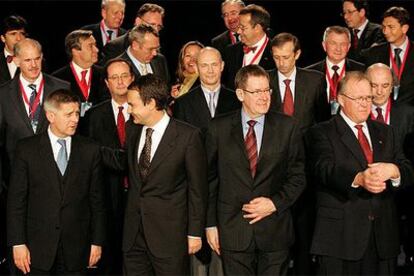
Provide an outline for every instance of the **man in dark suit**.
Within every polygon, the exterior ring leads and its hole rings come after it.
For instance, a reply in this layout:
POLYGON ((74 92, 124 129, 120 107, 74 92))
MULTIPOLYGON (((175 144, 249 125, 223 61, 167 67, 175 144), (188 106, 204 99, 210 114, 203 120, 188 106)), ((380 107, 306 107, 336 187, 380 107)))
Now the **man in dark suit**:
POLYGON ((221 85, 221 74, 225 65, 218 50, 210 47, 206 47, 201 50, 197 59, 197 68, 199 75, 201 85, 191 90, 190 92, 176 100, 173 107, 173 114, 175 118, 186 122, 201 129, 204 135, 212 118, 220 114, 228 112, 239 108, 240 104, 234 92, 221 85))
POLYGON ((317 215, 311 253, 319 256, 320 275, 393 275, 395 271, 396 257, 399 253, 398 227, 396 209, 394 201, 394 191, 412 182, 412 170, 409 162, 404 156, 398 139, 393 132, 392 128, 369 119, 373 97, 370 82, 362 72, 348 72, 339 84, 338 100, 341 107, 341 112, 329 121, 311 128, 308 139, 308 145, 318 185, 317 200, 317 215))
POLYGON ((271 110, 278 111, 296 118, 302 131, 306 131, 311 126, 317 122, 321 122, 330 118, 330 113, 329 106, 326 100, 326 88, 324 75, 319 72, 296 67, 296 62, 299 58, 301 53, 300 44, 297 37, 289 33, 280 33, 273 38, 271 42, 272 52, 273 58, 277 69, 269 70, 270 81, 270 85, 273 91, 271 105, 271 110))
MULTIPOLYGON (((63 88, 68 90, 70 86, 67 82, 55 78, 49 75, 42 73, 42 55, 41 46, 37 41, 27 38, 15 44, 15 55, 14 59, 20 70, 20 74, 13 79, 0 86, 0 126, 0 145, 5 152, 2 156, 3 165, 10 164, 13 160, 15 150, 17 141, 23 138, 45 131, 48 124, 42 106, 43 99, 54 90, 63 88)), ((8 168, 3 174, 3 179, 7 180, 8 168)))
MULTIPOLYGON (((111 59, 107 64, 105 68, 105 81, 111 96, 111 100, 106 101, 91 108, 88 112, 86 117, 88 124, 87 132, 85 134, 101 145, 107 147, 114 149, 121 149, 125 148, 125 124, 129 119, 127 99, 127 89, 129 85, 134 79, 132 71, 132 67, 127 61, 120 59, 111 59)), ((106 165, 106 160, 103 158, 105 169, 103 173, 104 177, 104 185, 106 192, 108 207, 108 244, 103 250, 103 255, 98 274, 122 274, 122 231, 126 193, 128 188, 128 184, 125 171, 113 170, 111 165, 106 165)))
POLYGON ((4 44, 3 50, 4 54, 0 54, 0 85, 4 83, 13 78, 16 72, 18 67, 13 60, 14 54, 14 45, 26 37, 27 22, 23 17, 16 15, 12 15, 4 19, 1 29, 1 34, 0 36, 1 40, 4 44))
POLYGON ((40 274, 83 274, 88 266, 93 267, 100 258, 105 235, 105 219, 104 194, 102 183, 100 150, 98 146, 83 138, 74 136, 79 118, 79 98, 68 90, 59 89, 47 96, 44 103, 45 113, 50 124, 48 130, 38 135, 21 140, 17 145, 8 196, 7 224, 8 230, 8 245, 13 247, 13 256, 15 264, 23 273, 40 274))
POLYGON ((170 78, 166 58, 159 53, 160 45, 159 34, 153 27, 141 24, 134 27, 129 33, 129 46, 123 54, 118 57, 130 61, 133 66, 133 71, 136 78, 151 73, 161 78, 169 84, 170 78))
POLYGON ((128 156, 129 176, 130 183, 125 217, 123 246, 124 256, 124 274, 129 275, 184 275, 189 274, 189 254, 195 254, 201 247, 202 243, 201 238, 205 223, 205 213, 207 202, 207 164, 201 134, 196 128, 169 117, 166 112, 169 100, 169 88, 166 82, 152 73, 135 80, 128 88, 128 111, 132 117, 135 125, 129 124, 127 128, 127 140, 126 144, 128 156))
POLYGON ((294 239, 294 232, 290 208, 305 187, 304 155, 300 131, 293 119, 283 114, 269 112, 271 93, 268 75, 264 69, 257 65, 249 65, 240 69, 236 76, 236 95, 242 103, 242 109, 214 119, 211 123, 207 133, 206 146, 209 168, 209 184, 210 188, 206 232, 208 241, 213 250, 222 256, 225 275, 287 275, 289 249, 294 239))
POLYGON ((342 79, 346 72, 353 71, 364 71, 366 67, 362 64, 346 57, 351 46, 350 39, 350 33, 347 28, 339 26, 331 26, 326 28, 323 37, 322 46, 327 55, 325 59, 305 68, 322 72, 326 77, 326 98, 331 107, 331 115, 336 115, 339 106, 337 102, 337 87, 340 80, 342 79))
POLYGON ((368 48, 375 46, 386 41, 382 32, 382 26, 378 24, 371 22, 367 18, 369 14, 369 6, 367 0, 342 0, 342 7, 343 11, 341 15, 343 16, 344 20, 350 31, 351 35, 351 47, 349 52, 348 57, 357 61, 363 62, 361 55, 361 51, 368 48))
POLYGON ((95 65, 98 59, 98 49, 96 46, 96 41, 92 34, 92 31, 86 30, 75 30, 68 34, 65 39, 65 47, 68 58, 70 60, 69 64, 59 69, 52 74, 54 76, 67 81, 71 83, 72 92, 76 94, 81 100, 81 117, 84 117, 86 111, 93 105, 103 101, 109 98, 109 95, 104 87, 102 67, 95 65))
MULTIPOLYGON (((211 119, 221 114, 240 108, 240 103, 237 98, 235 93, 221 85, 221 76, 224 66, 220 53, 216 48, 207 47, 202 49, 198 55, 197 62, 197 69, 201 85, 193 89, 186 94, 175 101, 173 108, 173 114, 175 118, 186 122, 201 129, 204 136, 211 119)), ((192 257, 193 273, 197 275, 223 275, 222 265, 220 259, 215 255, 211 256, 210 252, 211 250, 208 244, 203 244, 202 250, 197 252, 196 256, 199 260, 192 257)))
POLYGON ((101 5, 101 12, 102 20, 98 23, 93 24, 84 26, 79 29, 92 31, 93 35, 96 39, 97 47, 101 55, 103 47, 109 42, 114 39, 126 33, 126 29, 120 28, 123 22, 125 10, 125 0, 102 0, 101 5))
MULTIPOLYGON (((378 63, 370 66, 367 70, 367 76, 370 81, 374 96, 371 114, 371 119, 384 123, 393 127, 397 137, 403 147, 403 151, 408 158, 413 158, 413 144, 412 139, 414 128, 414 107, 410 105, 394 105, 391 96, 393 85, 393 78, 392 71, 386 64, 378 63)), ((412 263, 411 259, 414 255, 414 239, 411 234, 414 227, 414 209, 412 205, 413 192, 412 187, 398 192, 396 198, 399 222, 400 222, 401 243, 403 246, 407 262, 412 263)))
MULTIPOLYGON (((143 24, 151 26, 159 32, 163 29, 163 20, 165 13, 164 8, 156 4, 148 3, 144 3, 139 9, 135 18, 134 26, 137 26, 143 24)), ((110 59, 116 57, 120 55, 130 46, 129 39, 129 31, 123 35, 111 41, 104 46, 102 53, 102 58, 101 63, 103 64, 110 59)))
POLYGON ((383 19, 382 23, 383 27, 383 32, 387 42, 363 51, 362 55, 367 66, 377 63, 383 63, 389 65, 398 81, 395 84, 393 94, 393 99, 395 100, 395 104, 414 104, 414 95, 413 91, 414 87, 414 78, 412 78, 414 71, 414 45, 409 39, 407 35, 410 17, 409 13, 404 7, 390 7, 383 15, 383 19))
POLYGON ((270 43, 269 39, 266 33, 270 25, 270 15, 263 7, 253 4, 251 4, 240 10, 239 17, 239 27, 237 32, 240 37, 240 42, 233 45, 228 45, 225 50, 225 53, 223 58, 226 64, 223 76, 226 87, 233 89, 234 87, 234 78, 239 69, 247 65, 253 64, 257 64, 267 70, 273 69, 275 66, 272 59, 270 43))
POLYGON ((239 34, 237 33, 239 26, 239 11, 246 6, 242 0, 224 0, 221 5, 221 12, 224 23, 227 30, 215 37, 211 41, 211 45, 219 51, 223 56, 225 49, 228 45, 233 45, 240 41, 239 38, 239 34))

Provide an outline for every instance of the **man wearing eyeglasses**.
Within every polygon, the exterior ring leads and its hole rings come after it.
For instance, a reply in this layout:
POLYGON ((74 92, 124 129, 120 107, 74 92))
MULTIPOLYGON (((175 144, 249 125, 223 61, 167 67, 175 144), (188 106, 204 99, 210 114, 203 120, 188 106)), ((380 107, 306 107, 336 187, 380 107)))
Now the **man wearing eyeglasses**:
MULTIPOLYGON (((112 98, 93 107, 88 111, 86 119, 88 128, 83 134, 90 137, 102 146, 114 149, 124 149, 126 136, 125 126, 130 117, 127 111, 128 107, 127 100, 127 89, 129 85, 134 79, 131 63, 122 59, 117 58, 108 61, 105 67, 105 82, 112 98)), ((121 249, 125 200, 129 182, 126 178, 127 172, 113 169, 113 168, 104 157, 104 186, 109 199, 108 210, 108 244, 103 250, 103 255, 98 273, 100 275, 118 275, 122 274, 122 251, 121 249)))
POLYGON ((239 69, 250 64, 257 64, 267 70, 273 69, 275 66, 271 54, 270 40, 267 34, 270 26, 270 20, 271 18, 269 12, 261 6, 253 4, 251 4, 240 10, 239 17, 239 24, 237 32, 240 38, 240 42, 226 47, 223 59, 224 59, 226 65, 223 75, 224 79, 224 83, 229 89, 234 89, 234 78, 239 69))
POLYGON ((129 33, 129 46, 123 54, 118 57, 129 61, 133 66, 133 71, 135 78, 152 73, 153 74, 161 78, 169 84, 170 77, 165 57, 159 53, 160 45, 159 33, 151 26, 141 24, 134 27, 129 33))
POLYGON ((298 126, 291 117, 278 113, 269 112, 272 91, 269 84, 269 77, 266 71, 258 65, 249 65, 240 69, 235 79, 237 97, 242 104, 242 108, 229 114, 215 118, 210 124, 206 139, 206 147, 209 165, 209 179, 210 193, 208 206, 206 235, 209 244, 214 251, 222 257, 225 275, 287 275, 289 249, 295 239, 290 208, 305 187, 304 156, 301 134, 298 126))
POLYGON ((348 72, 340 82, 339 87, 338 101, 341 107, 340 113, 330 120, 311 128, 306 138, 317 186, 317 214, 311 252, 319 257, 319 275, 393 275, 395 271, 396 258, 399 253, 398 225, 396 209, 394 201, 394 191, 412 182, 412 171, 410 163, 403 155, 399 141, 395 136, 392 128, 384 124, 369 119, 373 97, 371 84, 363 72, 348 72))
MULTIPOLYGON (((165 13, 164 8, 156 4, 146 3, 141 6, 137 12, 134 23, 134 27, 142 24, 153 27, 158 33, 164 28, 163 24, 163 20, 165 13)), ((129 35, 130 30, 123 35, 107 43, 103 49, 101 64, 105 64, 105 62, 120 55, 130 46, 129 35)))
POLYGON ((348 56, 352 59, 362 62, 363 60, 360 55, 362 50, 366 49, 386 41, 382 33, 381 25, 371 22, 367 18, 369 14, 369 6, 367 0, 343 0, 342 5, 343 12, 341 13, 341 17, 343 17, 346 24, 350 30, 351 36, 351 47, 349 51, 348 56))
POLYGON ((222 16, 225 26, 227 29, 226 31, 217 36, 212 39, 211 44, 213 47, 220 51, 221 55, 224 55, 225 48, 229 45, 233 45, 240 41, 239 34, 237 33, 239 26, 239 11, 246 6, 242 0, 226 0, 222 2, 221 7, 222 16))

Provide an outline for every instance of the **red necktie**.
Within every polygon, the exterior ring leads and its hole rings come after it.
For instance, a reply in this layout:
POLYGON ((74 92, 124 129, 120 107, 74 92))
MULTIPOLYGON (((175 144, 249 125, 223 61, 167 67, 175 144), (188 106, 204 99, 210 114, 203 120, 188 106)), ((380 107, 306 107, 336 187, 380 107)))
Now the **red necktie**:
POLYGON ((87 70, 83 70, 81 73, 81 85, 83 90, 87 92, 85 93, 88 93, 87 88, 88 90, 88 85, 86 79, 87 70))
POLYGON ((7 55, 6 59, 7 63, 11 63, 13 61, 13 57, 15 57, 11 55, 7 55))
POLYGON ((257 122, 253 120, 249 120, 248 122, 249 128, 245 138, 245 145, 250 165, 250 169, 252 177, 253 178, 255 177, 257 164, 258 155, 257 146, 257 142, 254 127, 257 122))
POLYGON ((370 164, 373 162, 373 153, 369 145, 368 139, 367 138, 362 130, 363 126, 361 125, 355 125, 355 129, 356 127, 358 131, 358 140, 361 147, 363 151, 365 157, 369 165, 370 164))
POLYGON ((291 80, 287 79, 285 79, 284 82, 286 86, 285 93, 283 101, 283 112, 287 115, 292 116, 294 112, 294 105, 292 92, 290 88, 290 86, 291 80))
POLYGON ((334 87, 331 87, 330 90, 330 98, 329 96, 330 102, 337 100, 334 94, 334 91, 336 91, 338 84, 339 79, 339 75, 337 71, 339 70, 339 66, 333 64, 332 69, 334 72, 333 76, 332 77, 332 82, 334 87))
POLYGON ((378 107, 377 106, 376 110, 378 114, 376 118, 376 121, 383 123, 385 123, 385 122, 382 112, 382 108, 378 107))
POLYGON ((243 51, 246 55, 247 54, 251 51, 255 52, 255 51, 257 48, 257 46, 253 47, 251 47, 244 45, 243 47, 243 51))
POLYGON ((353 39, 352 43, 353 49, 357 49, 359 40, 358 35, 358 34, 360 30, 358 29, 354 29, 353 32, 353 39))
POLYGON ((119 106, 118 109, 117 124, 117 128, 119 140, 122 147, 124 147, 125 143, 126 134, 125 133, 125 118, 122 111, 123 111, 124 107, 123 106, 119 106))

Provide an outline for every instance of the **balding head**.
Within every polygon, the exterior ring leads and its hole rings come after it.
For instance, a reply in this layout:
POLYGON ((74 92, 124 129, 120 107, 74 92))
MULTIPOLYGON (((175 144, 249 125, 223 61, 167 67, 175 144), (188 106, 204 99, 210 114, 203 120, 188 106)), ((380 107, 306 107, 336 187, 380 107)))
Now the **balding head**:
POLYGON ((221 56, 220 52, 216 49, 211 47, 206 47, 201 49, 198 56, 197 61, 197 68, 199 73, 200 81, 203 85, 212 90, 217 88, 220 84, 221 74, 224 68, 224 63, 221 56))
POLYGON ((377 63, 372 65, 367 69, 366 73, 371 85, 374 98, 372 103, 377 106, 381 106, 387 103, 393 90, 393 75, 391 69, 386 65, 381 63, 377 63))

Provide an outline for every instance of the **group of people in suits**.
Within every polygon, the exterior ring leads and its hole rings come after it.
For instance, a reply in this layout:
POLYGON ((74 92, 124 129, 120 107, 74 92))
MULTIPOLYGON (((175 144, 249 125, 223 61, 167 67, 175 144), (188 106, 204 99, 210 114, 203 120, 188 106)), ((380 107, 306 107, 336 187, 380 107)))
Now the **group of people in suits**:
POLYGON ((414 132, 414 112, 410 73, 413 67, 412 44, 408 38, 409 12, 401 7, 393 7, 384 12, 382 26, 368 21, 368 6, 365 0, 343 0, 343 15, 347 27, 328 26, 321 42, 327 58, 304 69, 295 65, 301 54, 300 39, 290 33, 269 34, 270 13, 257 4, 246 5, 240 0, 225 0, 222 4, 222 16, 227 30, 211 40, 211 48, 193 40, 182 47, 179 59, 183 61, 180 84, 172 86, 166 60, 159 50, 165 10, 159 5, 146 3, 139 8, 133 27, 127 31, 121 28, 126 4, 121 0, 103 0, 102 21, 71 32, 66 36, 65 47, 69 63, 50 75, 45 73, 42 47, 38 41, 26 37, 27 22, 20 16, 6 18, 1 38, 5 45, 4 55, 0 55, 0 131, 2 196, 7 195, 7 245, 11 248, 10 265, 25 274, 84 274, 95 268, 98 274, 239 275, 286 275, 292 263, 294 274, 348 275, 395 274, 396 258, 400 252, 399 231, 408 257, 414 256, 414 243, 404 232, 414 229, 414 208, 410 205, 411 185, 414 179, 410 161, 414 156, 410 139, 414 132), (191 77, 191 86, 184 81, 191 77))

